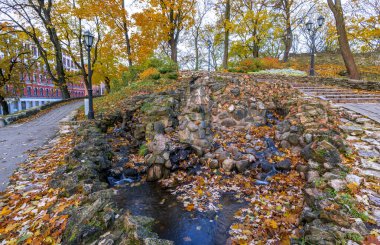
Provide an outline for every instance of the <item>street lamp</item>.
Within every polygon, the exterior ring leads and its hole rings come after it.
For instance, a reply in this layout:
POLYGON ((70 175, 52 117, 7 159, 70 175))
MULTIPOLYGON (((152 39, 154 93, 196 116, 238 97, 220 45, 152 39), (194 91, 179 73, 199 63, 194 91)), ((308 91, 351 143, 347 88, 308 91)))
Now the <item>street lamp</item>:
POLYGON ((310 76, 315 76, 315 51, 316 49, 315 44, 316 34, 319 29, 324 25, 325 19, 322 15, 318 17, 317 21, 317 25, 311 20, 310 20, 305 24, 306 26, 306 28, 310 35, 312 43, 311 46, 311 52, 310 71, 310 76))
POLYGON ((94 35, 90 32, 88 30, 84 33, 83 37, 83 41, 85 45, 86 49, 88 53, 88 96, 89 102, 88 119, 94 119, 93 100, 92 81, 91 76, 92 78, 91 59, 91 50, 94 40, 94 35))
POLYGON ((210 39, 207 40, 208 52, 208 72, 212 71, 211 70, 211 49, 212 43, 210 39))

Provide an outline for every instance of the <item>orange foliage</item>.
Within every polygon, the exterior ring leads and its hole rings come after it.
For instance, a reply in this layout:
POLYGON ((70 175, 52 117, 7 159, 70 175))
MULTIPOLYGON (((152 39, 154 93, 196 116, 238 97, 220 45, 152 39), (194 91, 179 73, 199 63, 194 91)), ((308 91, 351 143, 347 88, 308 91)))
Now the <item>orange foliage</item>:
POLYGON ((142 72, 139 76, 139 77, 141 80, 150 79, 159 79, 160 77, 160 72, 155 68, 151 68, 153 67, 149 68, 142 72))
POLYGON ((283 62, 282 64, 279 59, 270 57, 263 57, 265 58, 261 58, 260 60, 262 64, 263 69, 279 69, 284 68, 283 62))

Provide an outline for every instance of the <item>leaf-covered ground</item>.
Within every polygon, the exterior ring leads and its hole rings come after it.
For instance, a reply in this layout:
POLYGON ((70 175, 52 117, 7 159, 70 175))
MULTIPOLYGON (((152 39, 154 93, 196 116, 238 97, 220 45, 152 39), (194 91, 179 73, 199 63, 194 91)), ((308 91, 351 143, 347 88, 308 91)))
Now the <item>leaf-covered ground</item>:
POLYGON ((73 135, 70 133, 61 136, 44 147, 35 152, 30 153, 26 162, 20 165, 19 169, 15 172, 11 178, 11 183, 7 188, 5 192, 0 194, 0 244, 55 244, 60 242, 60 237, 65 228, 68 217, 65 213, 65 209, 74 205, 79 205, 81 197, 76 195, 68 197, 59 196, 62 190, 58 189, 50 188, 48 184, 57 168, 64 163, 64 156, 72 150, 73 146, 73 135))

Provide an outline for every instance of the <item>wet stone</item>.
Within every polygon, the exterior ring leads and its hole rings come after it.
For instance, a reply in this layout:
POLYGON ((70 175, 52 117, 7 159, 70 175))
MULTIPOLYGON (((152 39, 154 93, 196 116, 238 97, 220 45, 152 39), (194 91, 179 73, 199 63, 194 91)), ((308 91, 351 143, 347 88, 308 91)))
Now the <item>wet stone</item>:
POLYGON ((237 125, 236 121, 232 119, 228 118, 224 120, 223 120, 221 124, 223 126, 228 127, 232 127, 237 125))
POLYGON ((286 159, 276 164, 276 169, 279 170, 283 171, 287 171, 291 170, 291 161, 290 159, 286 159))
POLYGON ((227 159, 223 161, 222 166, 223 169, 228 172, 231 172, 235 166, 235 161, 231 159, 227 159))
POLYGON ((231 88, 231 93, 236 97, 240 95, 240 88, 236 87, 232 89, 231 88))
POLYGON ((243 173, 248 168, 250 164, 248 160, 240 160, 242 161, 237 161, 236 163, 236 167, 239 173, 243 173))

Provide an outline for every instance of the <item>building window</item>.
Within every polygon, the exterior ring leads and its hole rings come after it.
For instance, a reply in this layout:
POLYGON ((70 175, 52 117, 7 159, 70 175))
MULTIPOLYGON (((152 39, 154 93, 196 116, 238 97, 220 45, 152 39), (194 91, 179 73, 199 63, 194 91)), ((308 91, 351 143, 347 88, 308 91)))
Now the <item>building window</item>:
POLYGON ((37 88, 34 88, 34 96, 37 96, 38 91, 37 88))
POLYGON ((40 88, 40 96, 43 97, 44 96, 43 92, 43 88, 40 88))
POLYGON ((43 76, 41 75, 39 75, 40 83, 44 82, 43 81, 43 76))
POLYGON ((37 76, 38 75, 34 74, 34 82, 37 83, 37 76))
POLYGON ((46 89, 46 97, 49 97, 49 89, 46 89))
POLYGON ((30 96, 31 96, 31 87, 27 87, 27 95, 30 96))

